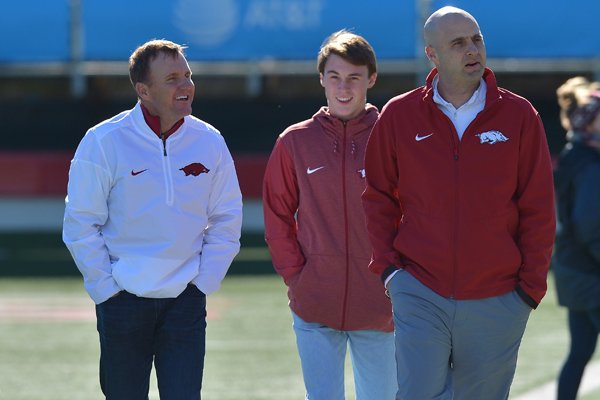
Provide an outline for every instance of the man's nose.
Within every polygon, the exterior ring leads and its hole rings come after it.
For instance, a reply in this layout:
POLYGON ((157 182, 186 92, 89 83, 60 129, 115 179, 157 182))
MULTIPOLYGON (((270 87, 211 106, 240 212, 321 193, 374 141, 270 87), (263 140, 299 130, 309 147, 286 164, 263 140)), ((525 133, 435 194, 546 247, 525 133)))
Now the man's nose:
POLYGON ((479 51, 479 49, 477 45, 472 41, 470 41, 467 47, 467 52, 470 54, 477 54, 479 51))
POLYGON ((190 87, 194 87, 195 86, 193 81, 191 77, 184 79, 183 83, 182 81, 182 86, 187 87, 192 86, 190 87))
POLYGON ((341 79, 339 85, 338 84, 339 89, 345 89, 349 87, 350 85, 349 81, 345 79, 341 79))

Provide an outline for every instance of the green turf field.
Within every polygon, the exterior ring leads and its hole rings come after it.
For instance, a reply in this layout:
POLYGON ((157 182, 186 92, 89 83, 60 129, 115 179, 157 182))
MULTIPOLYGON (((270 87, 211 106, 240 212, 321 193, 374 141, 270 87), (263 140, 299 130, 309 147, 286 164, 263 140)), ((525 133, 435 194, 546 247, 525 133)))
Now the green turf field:
MULTIPOLYGON (((63 278, 0 278, 0 400, 92 400, 101 398, 97 376, 98 344, 93 305, 84 292, 80 278, 67 277, 63 278)), ((284 286, 275 275, 256 276, 231 276, 226 279, 221 290, 208 298, 208 313, 207 352, 203 396, 204 400, 290 400, 303 398, 303 387, 284 286)), ((533 313, 522 345, 512 398, 555 378, 565 353, 568 340, 564 310, 556 306, 552 282, 550 292, 538 310, 533 313)), ((600 399, 600 390, 584 396, 585 400, 600 399)), ((354 399, 350 377, 347 384, 348 399, 354 399)), ((154 381, 151 390, 151 399, 158 399, 154 381)))

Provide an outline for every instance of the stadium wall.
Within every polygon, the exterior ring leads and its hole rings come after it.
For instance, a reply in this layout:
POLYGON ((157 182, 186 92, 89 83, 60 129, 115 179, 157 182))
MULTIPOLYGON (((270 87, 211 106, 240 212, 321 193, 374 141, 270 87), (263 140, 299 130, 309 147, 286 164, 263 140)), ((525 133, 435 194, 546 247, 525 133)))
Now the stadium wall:
MULTIPOLYGON (((52 276, 73 275, 78 273, 70 256, 61 239, 61 230, 69 167, 73 151, 0 151, 0 276, 52 276)), ((246 274, 271 273, 270 259, 263 240, 263 224, 260 198, 262 179, 268 155, 252 154, 233 154, 244 200, 243 236, 242 240, 243 248, 231 268, 231 273, 246 274)))

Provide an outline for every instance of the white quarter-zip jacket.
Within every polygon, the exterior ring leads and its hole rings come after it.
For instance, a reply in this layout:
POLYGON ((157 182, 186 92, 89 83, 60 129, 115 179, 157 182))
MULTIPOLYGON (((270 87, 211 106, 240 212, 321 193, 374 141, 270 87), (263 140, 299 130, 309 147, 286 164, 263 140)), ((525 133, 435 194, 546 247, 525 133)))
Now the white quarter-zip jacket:
POLYGON ((84 279, 84 285, 93 301, 98 305, 123 289, 140 297, 159 298, 177 297, 191 282, 207 295, 217 290, 239 248, 242 216, 242 199, 233 161, 222 136, 214 127, 192 116, 185 117, 183 124, 164 142, 147 126, 139 102, 135 107, 99 124, 88 131, 79 145, 71 163, 63 229, 63 239, 84 279))

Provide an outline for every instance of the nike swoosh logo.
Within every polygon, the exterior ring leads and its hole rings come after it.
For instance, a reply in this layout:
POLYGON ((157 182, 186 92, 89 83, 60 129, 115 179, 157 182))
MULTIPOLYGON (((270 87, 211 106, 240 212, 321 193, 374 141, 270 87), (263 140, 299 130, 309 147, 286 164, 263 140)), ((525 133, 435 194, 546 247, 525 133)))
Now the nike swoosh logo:
POLYGON ((419 136, 419 134, 416 135, 415 138, 416 141, 420 141, 425 139, 433 135, 433 133, 423 136, 419 136))
POLYGON ((323 166, 319 167, 318 167, 314 169, 307 168, 307 174, 312 174, 317 171, 325 167, 323 166))
POLYGON ((131 175, 134 176, 138 175, 148 170, 146 169, 142 170, 133 172, 135 171, 133 170, 131 171, 131 175))

